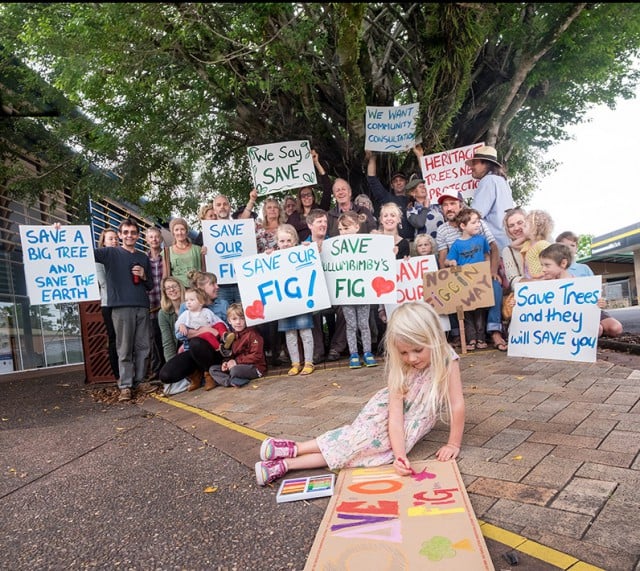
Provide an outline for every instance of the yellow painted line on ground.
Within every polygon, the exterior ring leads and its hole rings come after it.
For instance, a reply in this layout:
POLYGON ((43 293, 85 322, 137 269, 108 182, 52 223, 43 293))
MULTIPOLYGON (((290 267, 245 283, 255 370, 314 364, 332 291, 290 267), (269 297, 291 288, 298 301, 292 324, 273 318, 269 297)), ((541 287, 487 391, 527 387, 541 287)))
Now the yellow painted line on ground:
POLYGON ((553 549, 514 533, 503 529, 478 519, 482 533, 486 537, 506 545, 521 552, 561 569, 569 571, 606 571, 600 568, 578 560, 574 557, 553 549))
MULTIPOLYGON (((482 532, 484 536, 559 568, 569 571, 606 571, 602 569, 580 561, 576 558, 528 539, 522 536, 483 521, 478 520, 482 532)), ((159 401, 192 413, 232 430, 261 441, 268 437, 265 434, 235 423, 220 416, 201 409, 166 397, 157 393, 152 396, 159 401)))
POLYGON ((224 418, 204 410, 166 397, 156 393, 153 395, 157 400, 197 415, 214 422, 226 428, 230 429, 261 441, 268 437, 266 434, 257 431, 235 423, 224 418))

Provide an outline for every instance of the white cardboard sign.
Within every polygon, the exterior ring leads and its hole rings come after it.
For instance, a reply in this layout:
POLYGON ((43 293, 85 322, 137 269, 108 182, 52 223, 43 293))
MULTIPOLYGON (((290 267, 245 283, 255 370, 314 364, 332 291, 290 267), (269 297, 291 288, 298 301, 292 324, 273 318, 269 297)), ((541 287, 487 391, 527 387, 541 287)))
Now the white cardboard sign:
POLYGON ((367 106, 365 120, 365 149, 380 152, 400 152, 412 149, 415 145, 415 131, 419 107, 418 103, 388 107, 367 106))
POLYGON ((234 261, 243 257, 257 254, 257 248, 255 228, 255 223, 253 219, 233 220, 206 220, 202 221, 203 233, 203 244, 208 249, 205 258, 207 270, 216 275, 219 284, 230 284, 238 282, 234 270, 234 261))

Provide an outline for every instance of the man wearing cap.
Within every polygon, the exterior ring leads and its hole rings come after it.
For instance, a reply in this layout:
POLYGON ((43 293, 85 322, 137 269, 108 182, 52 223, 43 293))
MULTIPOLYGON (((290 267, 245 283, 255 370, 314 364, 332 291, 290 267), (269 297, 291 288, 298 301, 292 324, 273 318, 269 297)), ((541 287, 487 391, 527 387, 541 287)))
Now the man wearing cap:
POLYGON ((376 161, 376 156, 372 151, 367 150, 364 155, 368 159, 367 170, 367 181, 378 210, 382 204, 392 202, 396 204, 400 207, 402 214, 401 224, 398 230, 401 237, 411 240, 414 238, 414 231, 407 220, 407 209, 409 200, 405 193, 405 189, 407 182, 407 178, 403 172, 395 172, 391 177, 390 184, 391 190, 386 189, 377 176, 376 161))
POLYGON ((483 146, 476 149, 472 158, 465 161, 467 165, 471 167, 471 173, 473 178, 479 181, 472 200, 471 207, 479 211, 498 243, 500 253, 510 242, 503 227, 503 222, 505 211, 514 207, 513 197, 503 166, 497 160, 497 153, 495 148, 488 146, 483 146))
MULTIPOLYGON (((502 321, 501 310, 503 293, 498 271, 500 256, 496 240, 486 222, 481 220, 481 234, 486 238, 490 248, 490 270, 493 278, 492 283, 494 295, 494 306, 489 309, 487 317, 487 331, 491 337, 495 347, 502 351, 506 350, 507 345, 502 335, 502 321)), ((444 267, 444 261, 451 246, 462 234, 454 220, 464 205, 461 195, 455 190, 445 188, 443 192, 438 198, 438 202, 441 207, 446 222, 437 228, 436 242, 438 251, 438 263, 440 268, 444 267)), ((458 330, 457 318, 451 317, 452 335, 458 330)))
POLYGON ((406 194, 410 197, 411 205, 407 211, 407 218, 409 223, 415 231, 415 235, 426 233, 436 239, 437 230, 444 222, 441 207, 437 204, 430 204, 424 179, 419 178, 415 178, 410 180, 405 189, 406 194))

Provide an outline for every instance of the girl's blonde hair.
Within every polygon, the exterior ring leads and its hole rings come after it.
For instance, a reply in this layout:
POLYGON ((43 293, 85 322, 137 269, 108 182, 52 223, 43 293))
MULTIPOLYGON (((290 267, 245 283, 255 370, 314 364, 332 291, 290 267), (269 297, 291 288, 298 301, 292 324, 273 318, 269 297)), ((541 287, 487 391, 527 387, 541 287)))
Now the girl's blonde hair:
POLYGON ((280 233, 284 233, 290 235, 293 239, 293 243, 298 246, 299 240, 298 234, 294 226, 287 224, 280 224, 276 231, 276 238, 280 233))
POLYGON ((540 210, 531 210, 527 216, 526 221, 533 234, 532 238, 535 240, 546 240, 550 241, 550 237, 553 230, 554 224, 552 217, 546 211, 540 210))
POLYGON ((195 287, 185 288, 185 298, 187 293, 194 293, 199 303, 204 306, 210 301, 208 296, 205 291, 199 288, 195 287))
POLYGON ((415 347, 427 347, 430 351, 430 362, 429 371, 431 382, 417 398, 418 403, 426 403, 429 414, 433 416, 441 415, 446 409, 447 415, 450 408, 448 389, 449 370, 452 360, 452 350, 448 344, 437 313, 429 304, 422 302, 409 302, 401 305, 394 311, 388 323, 385 335, 385 348, 386 356, 385 371, 390 392, 406 394, 409 386, 409 377, 413 371, 412 367, 404 362, 397 345, 402 342, 415 347))
POLYGON ((180 303, 183 303, 185 299, 184 295, 185 293, 185 289, 182 283, 175 277, 169 276, 170 277, 163 278, 161 282, 161 309, 166 313, 173 313, 174 309, 173 304, 166 294, 165 290, 165 286, 169 281, 178 286, 180 293, 180 303))
POLYGON ((426 242, 430 244, 431 248, 431 254, 436 256, 437 252, 437 246, 435 241, 431 235, 426 233, 422 233, 417 235, 414 240, 411 247, 412 251, 411 256, 418 256, 417 247, 420 242, 426 242))
MULTIPOLYGON (((398 221, 398 225, 397 229, 401 227, 402 217, 402 211, 398 205, 391 202, 389 202, 382 205, 379 212, 378 219, 380 222, 382 217, 383 213, 390 211, 397 215, 396 216, 398 221)), ((382 227, 381 221, 380 223, 380 227, 382 227)))
POLYGON ((101 233, 98 239, 98 247, 103 247, 105 246, 105 242, 106 236, 108 233, 112 233, 116 234, 116 238, 118 237, 118 233, 115 229, 111 228, 105 228, 101 233))

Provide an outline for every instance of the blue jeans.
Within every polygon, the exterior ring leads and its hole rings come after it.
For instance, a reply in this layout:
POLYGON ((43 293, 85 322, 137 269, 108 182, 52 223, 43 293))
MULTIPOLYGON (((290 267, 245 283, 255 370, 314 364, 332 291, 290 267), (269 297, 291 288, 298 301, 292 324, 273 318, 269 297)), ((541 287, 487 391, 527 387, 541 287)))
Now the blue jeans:
POLYGON ((494 279, 492 279, 494 298, 494 306, 488 309, 486 330, 489 333, 496 331, 502 332, 503 327, 502 324, 502 314, 501 310, 502 308, 503 290, 500 282, 494 279))

